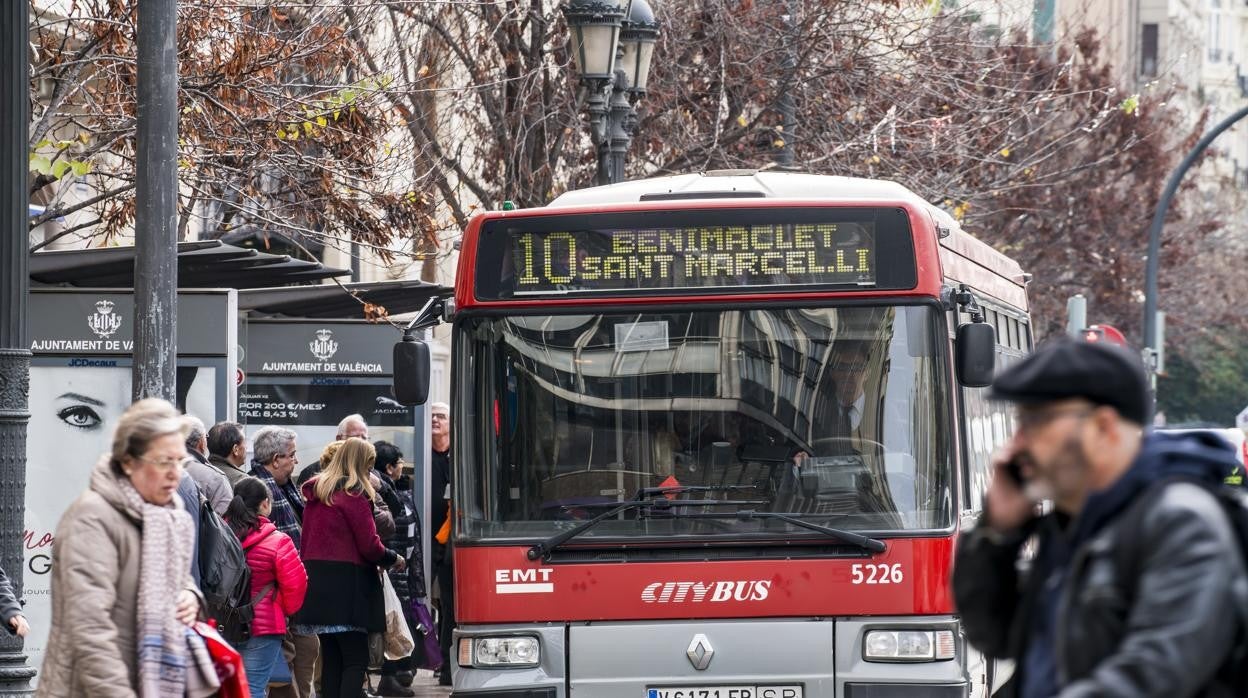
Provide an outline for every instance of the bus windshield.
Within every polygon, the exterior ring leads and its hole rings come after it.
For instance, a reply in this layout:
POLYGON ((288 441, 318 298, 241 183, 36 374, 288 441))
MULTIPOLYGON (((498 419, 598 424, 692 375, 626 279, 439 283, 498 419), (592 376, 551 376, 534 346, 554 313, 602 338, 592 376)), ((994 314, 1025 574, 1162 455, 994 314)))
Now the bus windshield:
POLYGON ((479 317, 462 320, 458 341, 460 381, 468 420, 456 430, 464 463, 458 484, 459 534, 468 539, 531 539, 555 534, 640 496, 665 497, 673 506, 635 508, 598 523, 575 540, 580 543, 612 539, 819 535, 782 521, 734 515, 737 510, 780 512, 845 530, 884 532, 944 530, 952 526, 951 433, 941 314, 933 305, 858 306, 479 317), (655 487, 681 488, 662 494, 642 492, 655 487))

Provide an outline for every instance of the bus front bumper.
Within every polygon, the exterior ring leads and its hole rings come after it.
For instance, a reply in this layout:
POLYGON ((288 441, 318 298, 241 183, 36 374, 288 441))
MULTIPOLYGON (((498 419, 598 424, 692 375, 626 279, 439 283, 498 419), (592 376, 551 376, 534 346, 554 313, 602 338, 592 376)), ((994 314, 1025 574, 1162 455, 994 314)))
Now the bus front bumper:
POLYGON ((461 638, 524 636, 536 638, 542 650, 537 665, 509 668, 453 665, 455 698, 704 698, 764 698, 794 694, 783 690, 796 688, 799 698, 960 698, 972 694, 965 645, 953 616, 779 619, 742 619, 703 621, 617 622, 462 627, 456 631, 456 648, 461 638), (899 628, 955 631, 956 655, 946 660, 894 662, 869 661, 864 658, 864 640, 868 631, 899 628), (700 661, 709 652, 710 661, 700 661))

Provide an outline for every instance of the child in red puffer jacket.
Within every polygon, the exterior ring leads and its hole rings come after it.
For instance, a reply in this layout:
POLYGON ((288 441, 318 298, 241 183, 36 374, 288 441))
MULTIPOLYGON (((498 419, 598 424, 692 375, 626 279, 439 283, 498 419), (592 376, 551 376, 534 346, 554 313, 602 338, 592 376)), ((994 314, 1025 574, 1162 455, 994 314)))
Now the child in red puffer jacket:
POLYGON ((287 627, 287 618, 297 612, 303 604, 307 588, 307 573, 290 536, 277 530, 267 517, 271 510, 272 504, 268 487, 258 479, 250 476, 239 479, 234 485, 234 496, 224 517, 241 542, 251 571, 251 593, 255 603, 255 613, 251 625, 251 637, 237 647, 242 656, 251 695, 255 698, 266 696, 269 679, 278 663, 284 660, 281 650, 287 627))

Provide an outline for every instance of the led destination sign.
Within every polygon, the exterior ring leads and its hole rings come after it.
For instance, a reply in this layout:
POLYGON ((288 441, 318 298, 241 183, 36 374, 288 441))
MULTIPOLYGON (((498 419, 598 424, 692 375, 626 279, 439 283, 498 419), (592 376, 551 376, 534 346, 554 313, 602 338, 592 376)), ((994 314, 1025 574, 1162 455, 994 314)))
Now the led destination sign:
POLYGON ((645 294, 681 289, 693 292, 728 292, 745 287, 776 290, 822 288, 834 291, 910 288, 914 278, 913 248, 906 214, 898 209, 834 208, 569 214, 493 220, 484 224, 479 244, 476 285, 478 299, 548 297, 582 293, 645 294), (880 257, 886 248, 890 253, 886 260, 880 257))
POLYGON ((516 294, 585 290, 791 284, 821 284, 871 286, 875 284, 875 253, 873 224, 823 223, 794 225, 710 226, 676 228, 533 232, 514 233, 510 242, 516 294))

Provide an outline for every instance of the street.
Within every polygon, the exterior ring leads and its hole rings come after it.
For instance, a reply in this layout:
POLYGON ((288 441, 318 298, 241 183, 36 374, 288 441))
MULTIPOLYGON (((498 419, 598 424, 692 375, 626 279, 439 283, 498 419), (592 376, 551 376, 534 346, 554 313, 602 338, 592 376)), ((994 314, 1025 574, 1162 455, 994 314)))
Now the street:
MULTIPOLYGON (((436 673, 426 670, 418 670, 415 678, 411 687, 415 694, 414 698, 437 698, 449 696, 451 691, 450 687, 439 686, 436 673)), ((371 686, 376 686, 376 677, 374 676, 371 681, 371 686)))

